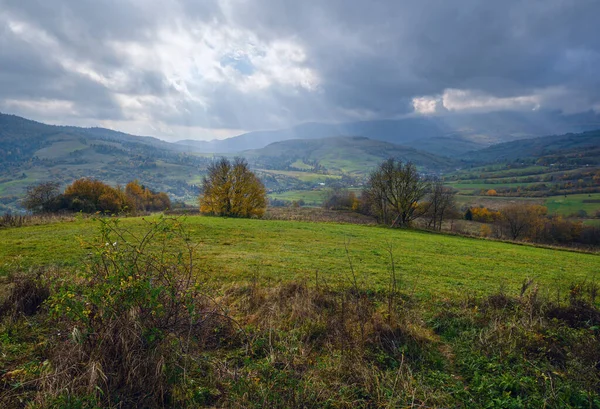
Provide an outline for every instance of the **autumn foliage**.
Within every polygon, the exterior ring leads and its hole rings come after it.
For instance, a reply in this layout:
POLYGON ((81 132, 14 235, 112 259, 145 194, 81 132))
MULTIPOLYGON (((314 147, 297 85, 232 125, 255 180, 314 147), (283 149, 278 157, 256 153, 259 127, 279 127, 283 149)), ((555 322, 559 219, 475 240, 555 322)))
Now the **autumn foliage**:
POLYGON ((120 213, 134 210, 135 208, 133 204, 122 189, 118 188, 114 188, 98 180, 94 179, 83 178, 75 181, 65 189, 64 196, 66 200, 67 209, 74 211, 80 211, 86 213, 102 212, 113 213, 120 213))
POLYGON ((156 193, 141 184, 136 180, 126 184, 125 192, 128 198, 133 202, 135 209, 148 212, 155 211, 163 211, 171 208, 171 202, 168 196, 163 192, 156 193))
POLYGON ((160 211, 169 209, 172 205, 169 198, 164 192, 156 193, 142 185, 138 181, 130 182, 124 190, 119 186, 113 187, 99 180, 90 178, 82 178, 75 181, 65 189, 62 195, 58 189, 59 183, 55 182, 45 182, 29 188, 26 197, 23 202, 23 206, 34 213, 48 213, 65 212, 101 213, 120 214, 125 213, 134 214, 139 212, 160 211))
POLYGON ((491 223, 496 221, 501 218, 501 212, 497 211, 483 207, 475 207, 468 209, 466 216, 467 220, 472 220, 478 222, 487 223, 491 223))
POLYGON ((202 213, 222 216, 243 217, 261 217, 266 210, 267 202, 266 189, 256 175, 250 170, 247 162, 241 158, 235 158, 232 162, 225 158, 221 158, 209 166, 207 175, 203 179, 203 193, 200 197, 200 209, 202 213))

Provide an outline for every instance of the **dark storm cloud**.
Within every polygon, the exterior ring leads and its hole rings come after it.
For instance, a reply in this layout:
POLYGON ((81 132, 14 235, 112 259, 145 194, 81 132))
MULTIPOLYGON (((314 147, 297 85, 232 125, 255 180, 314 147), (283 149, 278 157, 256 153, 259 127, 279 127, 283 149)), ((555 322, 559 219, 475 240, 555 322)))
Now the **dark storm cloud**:
MULTIPOLYGON (((92 122, 97 119, 138 122, 157 121, 168 126, 252 129, 276 127, 311 120, 338 121, 359 118, 393 117, 413 112, 413 98, 440 102, 452 109, 562 109, 568 112, 600 108, 600 79, 596 72, 600 62, 600 37, 597 26, 600 4, 597 0, 536 0, 526 1, 436 0, 408 1, 386 0, 361 1, 221 0, 210 1, 78 0, 36 1, 0 0, 0 108, 10 101, 72 101, 76 107, 70 113, 92 122)), ((32 105, 43 111, 43 104, 32 105)))

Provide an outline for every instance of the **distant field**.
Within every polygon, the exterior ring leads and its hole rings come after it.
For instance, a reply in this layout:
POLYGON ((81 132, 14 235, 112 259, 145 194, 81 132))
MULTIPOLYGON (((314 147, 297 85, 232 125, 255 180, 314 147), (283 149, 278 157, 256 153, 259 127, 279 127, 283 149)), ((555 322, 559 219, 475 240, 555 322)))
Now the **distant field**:
POLYGON ((289 177, 295 178, 304 182, 313 182, 317 183, 321 182, 325 182, 328 180, 336 180, 341 179, 341 175, 333 175, 327 174, 327 175, 316 173, 297 171, 274 170, 258 169, 258 171, 274 175, 281 175, 289 177))
POLYGON ((273 193, 269 194, 270 198, 288 201, 293 201, 304 200, 305 204, 310 205, 319 205, 323 202, 325 191, 321 190, 294 190, 278 193, 273 193))
POLYGON ((78 140, 75 139, 71 140, 58 141, 52 144, 51 146, 40 149, 34 154, 41 159, 55 159, 66 156, 70 153, 80 150, 89 148, 88 145, 83 144, 78 140))
POLYGON ((510 204, 517 203, 543 204, 544 198, 511 197, 487 196, 461 195, 456 195, 455 198, 458 208, 470 206, 482 206, 494 209, 500 209, 510 204))
POLYGON ((527 183, 518 183, 520 182, 512 183, 508 182, 504 183, 498 183, 498 184, 475 182, 471 183, 467 182, 453 183, 452 182, 447 185, 461 191, 466 191, 471 192, 474 190, 484 190, 495 189, 501 187, 513 187, 526 186, 534 184, 539 182, 527 183))
POLYGON ((600 193, 593 193, 591 194, 579 194, 563 196, 555 196, 547 198, 544 204, 547 206, 550 213, 557 213, 566 216, 574 214, 583 209, 589 216, 593 216, 598 211, 600 211, 600 193))
POLYGON ((290 166, 297 169, 305 170, 309 170, 313 168, 314 167, 305 163, 301 160, 295 160, 297 161, 293 162, 290 166))
MULTIPOLYGON (((304 200, 305 205, 321 206, 325 198, 327 191, 326 189, 316 189, 314 190, 293 190, 277 193, 270 193, 269 196, 270 198, 282 200, 287 201, 293 201, 304 200)), ((360 194, 361 188, 350 188, 348 190, 353 191, 358 195, 360 194)))
MULTIPOLYGON (((324 223, 232 219, 195 216, 186 220, 193 241, 199 243, 198 261, 212 279, 221 282, 247 281, 257 274, 259 279, 275 283, 288 280, 314 279, 316 273, 330 284, 350 281, 351 273, 344 247, 346 242, 360 284, 375 289, 383 289, 389 284, 389 267, 388 244, 393 247, 395 261, 402 285, 422 297, 435 295, 478 294, 495 291, 503 284, 515 292, 525 278, 531 277, 547 288, 564 287, 576 280, 598 280, 600 256, 414 231, 391 230, 386 228, 324 223)), ((98 223, 90 220, 79 220, 73 222, 0 230, 0 271, 7 272, 18 268, 25 269, 33 266, 57 264, 76 269, 89 250, 79 245, 79 240, 91 241, 98 223)), ((122 224, 137 235, 145 230, 143 218, 123 219, 122 224)))

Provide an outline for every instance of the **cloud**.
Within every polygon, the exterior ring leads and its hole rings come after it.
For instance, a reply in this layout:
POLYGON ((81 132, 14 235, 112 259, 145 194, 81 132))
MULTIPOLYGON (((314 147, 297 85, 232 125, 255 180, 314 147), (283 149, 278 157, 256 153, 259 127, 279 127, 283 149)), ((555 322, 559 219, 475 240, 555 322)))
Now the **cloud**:
POLYGON ((596 16, 600 13, 600 3, 594 0, 547 0, 487 2, 476 0, 425 0, 418 2, 392 0, 308 0, 301 2, 286 0, 68 0, 42 1, 0 0, 0 109, 50 122, 109 126, 128 131, 172 139, 222 137, 237 131, 283 127, 306 121, 340 121, 396 117, 413 114, 429 115, 476 111, 552 109, 570 113, 600 108, 600 77, 596 74, 600 61, 600 38, 597 34, 596 16))

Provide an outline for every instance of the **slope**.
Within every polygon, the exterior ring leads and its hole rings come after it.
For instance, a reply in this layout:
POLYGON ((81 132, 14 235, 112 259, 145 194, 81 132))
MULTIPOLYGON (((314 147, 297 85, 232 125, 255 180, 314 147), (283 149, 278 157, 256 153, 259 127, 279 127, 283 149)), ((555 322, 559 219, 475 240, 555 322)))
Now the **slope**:
POLYGON ((600 130, 575 134, 555 135, 503 143, 492 146, 481 150, 470 152, 460 157, 465 160, 483 163, 514 161, 518 159, 541 157, 552 155, 560 155, 575 154, 584 157, 597 158, 600 148, 600 130))
POLYGON ((414 147, 437 154, 444 153, 446 156, 465 153, 471 150, 487 147, 494 144, 520 139, 546 135, 553 133, 580 132, 600 128, 600 115, 592 112, 566 116, 554 111, 535 111, 533 112, 501 112, 462 114, 455 113, 435 116, 414 116, 391 120, 380 120, 349 122, 336 124, 318 123, 307 123, 286 129, 251 132, 222 140, 214 140, 209 142, 186 140, 177 143, 193 151, 229 153, 262 148, 274 142, 296 139, 316 139, 337 136, 362 136, 377 140, 414 147))
POLYGON ((246 151, 243 155, 255 162, 257 167, 270 165, 279 162, 281 168, 289 167, 304 170, 316 167, 323 168, 329 171, 356 174, 365 174, 383 160, 391 157, 407 161, 411 161, 423 169, 431 171, 451 168, 456 164, 453 160, 426 152, 419 151, 413 148, 393 144, 364 137, 337 137, 315 139, 298 139, 273 143, 262 149, 246 151))
POLYGON ((175 145, 153 138, 135 136, 100 128, 82 128, 63 126, 52 126, 10 115, 0 114, 0 211, 15 210, 28 185, 48 180, 60 181, 63 186, 80 177, 93 177, 101 179, 112 184, 122 184, 137 178, 151 188, 167 192, 174 198, 185 198, 198 192, 194 185, 199 179, 197 168, 207 162, 204 158, 186 155, 170 148, 175 145))

